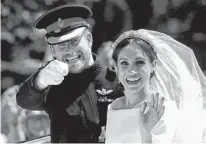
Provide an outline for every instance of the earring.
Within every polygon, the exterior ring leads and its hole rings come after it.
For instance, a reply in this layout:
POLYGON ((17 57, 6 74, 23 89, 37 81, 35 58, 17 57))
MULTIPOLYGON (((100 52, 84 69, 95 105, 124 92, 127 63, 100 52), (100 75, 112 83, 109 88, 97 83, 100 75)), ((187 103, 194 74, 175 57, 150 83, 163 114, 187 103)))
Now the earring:
POLYGON ((152 78, 155 74, 154 70, 150 75, 150 78, 152 78))

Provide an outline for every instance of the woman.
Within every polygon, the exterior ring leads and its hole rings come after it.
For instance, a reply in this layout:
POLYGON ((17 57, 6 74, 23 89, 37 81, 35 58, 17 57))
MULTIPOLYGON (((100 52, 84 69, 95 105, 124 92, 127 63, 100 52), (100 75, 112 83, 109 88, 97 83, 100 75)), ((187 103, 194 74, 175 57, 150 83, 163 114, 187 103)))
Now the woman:
POLYGON ((206 80, 198 65, 193 53, 190 49, 164 34, 158 32, 145 30, 139 30, 135 31, 131 30, 122 34, 115 42, 113 46, 114 48, 113 56, 114 64, 120 82, 124 87, 124 96, 116 100, 110 105, 108 109, 106 133, 106 142, 116 142, 120 143, 124 142, 143 143, 155 143, 190 142, 201 143, 203 134, 203 96, 205 96, 206 84, 206 80))

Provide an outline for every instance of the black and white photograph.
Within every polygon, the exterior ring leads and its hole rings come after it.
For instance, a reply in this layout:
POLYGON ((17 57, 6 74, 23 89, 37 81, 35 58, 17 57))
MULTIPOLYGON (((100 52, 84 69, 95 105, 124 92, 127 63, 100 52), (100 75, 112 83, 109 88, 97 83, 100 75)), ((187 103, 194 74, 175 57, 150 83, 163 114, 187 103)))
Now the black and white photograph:
POLYGON ((129 143, 146 144, 206 144, 206 0, 1 0, 1 107, 0 114, 1 126, 0 143, 21 143, 25 144, 36 143, 88 143, 125 144, 129 143))

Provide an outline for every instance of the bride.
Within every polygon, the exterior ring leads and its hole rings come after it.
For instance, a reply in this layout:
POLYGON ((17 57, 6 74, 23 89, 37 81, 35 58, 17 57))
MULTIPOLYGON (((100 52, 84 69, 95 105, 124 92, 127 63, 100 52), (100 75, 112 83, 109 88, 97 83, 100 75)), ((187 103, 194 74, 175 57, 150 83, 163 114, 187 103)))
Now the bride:
POLYGON ((203 134, 203 130, 205 127, 203 105, 203 100, 206 96, 206 79, 198 65, 192 50, 163 33, 141 29, 136 31, 132 30, 124 33, 114 42, 113 47, 114 48, 113 55, 114 65, 119 81, 124 86, 124 96, 115 100, 108 108, 106 131, 106 143, 114 142, 121 143, 126 143, 130 142, 135 143, 192 143, 202 143, 203 134))

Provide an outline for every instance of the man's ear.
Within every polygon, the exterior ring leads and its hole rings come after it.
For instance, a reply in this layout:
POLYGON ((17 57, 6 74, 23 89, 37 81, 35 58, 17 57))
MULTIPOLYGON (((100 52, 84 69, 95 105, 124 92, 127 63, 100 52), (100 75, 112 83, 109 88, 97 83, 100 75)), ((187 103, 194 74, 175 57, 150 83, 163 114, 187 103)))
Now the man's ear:
POLYGON ((54 47, 52 46, 50 46, 51 52, 54 58, 55 59, 56 59, 56 55, 54 49, 54 47))
POLYGON ((91 33, 89 31, 87 34, 87 40, 90 47, 92 47, 93 42, 93 38, 91 33))

